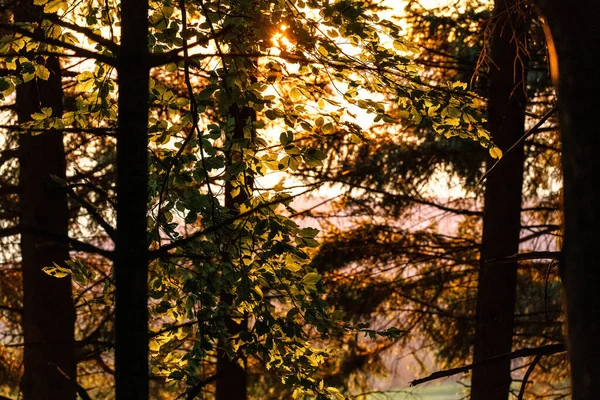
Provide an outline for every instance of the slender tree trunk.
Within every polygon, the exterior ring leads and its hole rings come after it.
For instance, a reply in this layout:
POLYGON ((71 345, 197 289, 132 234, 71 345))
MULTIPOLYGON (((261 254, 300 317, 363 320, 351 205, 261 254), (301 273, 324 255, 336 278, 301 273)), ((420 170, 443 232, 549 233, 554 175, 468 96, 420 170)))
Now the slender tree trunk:
MULTIPOLYGON (((58 279, 45 274, 41 268, 57 264, 63 267, 69 258, 69 252, 65 241, 59 239, 67 237, 69 220, 66 193, 53 178, 65 179, 66 165, 62 131, 50 130, 36 135, 24 134, 19 135, 19 160, 20 216, 23 292, 24 373, 22 384, 24 400, 52 399, 61 400, 74 400, 76 396, 75 387, 63 374, 72 379, 76 379, 76 365, 74 351, 74 336, 75 314, 72 296, 71 280, 67 278, 58 279)), ((55 117, 63 114, 61 71, 58 58, 48 57, 44 63, 51 73, 47 81, 35 80, 16 86, 16 108, 19 122, 29 121, 32 113, 39 112, 42 107, 50 107, 55 117)), ((32 22, 31 15, 24 10, 25 6, 21 5, 14 12, 15 22, 32 22)))
POLYGON ((600 329, 600 266, 597 246, 600 241, 600 133, 600 102, 597 97, 600 92, 600 45, 598 41, 600 34, 600 2, 593 0, 580 1, 575 4, 556 0, 539 1, 550 26, 558 60, 558 94, 560 125, 563 148, 564 196, 564 232, 563 263, 567 310, 568 347, 571 366, 573 400, 588 400, 597 399, 600 393, 600 343, 598 336, 600 329))
POLYGON ((148 190, 147 130, 148 118, 149 60, 148 49, 148 0, 121 0, 121 45, 117 65, 119 88, 117 143, 117 231, 115 261, 116 299, 115 351, 116 363, 116 399, 121 400, 147 400, 149 395, 147 280, 148 268, 148 244, 146 223, 148 190))
MULTIPOLYGON (((217 362, 216 400, 245 400, 247 397, 247 384, 248 378, 246 369, 238 364, 238 360, 230 359, 223 350, 226 344, 220 343, 218 347, 217 362)), ((234 119, 235 123, 233 135, 233 141, 239 140, 244 138, 244 129, 249 118, 252 122, 257 118, 254 110, 248 107, 244 107, 240 108, 237 104, 233 104, 229 110, 230 116, 234 119)), ((240 205, 249 198, 248 190, 252 190, 253 184, 253 178, 246 176, 245 187, 241 188, 240 193, 235 197, 231 196, 233 188, 229 180, 225 185, 225 206, 236 213, 240 205)), ((240 325, 229 317, 226 321, 226 325, 230 336, 236 335, 247 329, 247 320, 244 316, 240 325)), ((234 298, 229 294, 224 294, 220 300, 232 306, 234 298)), ((230 166, 233 162, 234 156, 237 150, 229 150, 226 156, 230 166)), ((244 357, 241 362, 246 366, 246 361, 244 357)))
MULTIPOLYGON (((519 146, 506 154, 487 179, 484 204, 483 231, 478 286, 474 356, 475 362, 511 351, 516 293, 517 263, 496 263, 488 260, 510 256, 518 252, 519 243, 524 153, 523 146, 519 146)), ((524 134, 525 97, 522 65, 518 60, 518 47, 525 27, 524 17, 519 13, 521 9, 517 0, 496 0, 493 18, 494 27, 491 45, 492 64, 489 76, 489 96, 488 109, 489 129, 496 144, 505 151, 524 134)), ((511 383, 510 360, 474 369, 472 377, 471 399, 476 400, 507 400, 511 383)))

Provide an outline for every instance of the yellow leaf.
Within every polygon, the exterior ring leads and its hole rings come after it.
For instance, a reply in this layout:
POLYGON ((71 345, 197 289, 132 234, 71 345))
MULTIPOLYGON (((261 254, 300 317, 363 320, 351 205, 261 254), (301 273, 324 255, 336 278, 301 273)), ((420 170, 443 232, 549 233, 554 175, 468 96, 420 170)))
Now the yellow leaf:
POLYGON ((55 266, 47 267, 43 267, 42 270, 45 273, 53 277, 58 278, 63 278, 68 276, 72 274, 71 270, 60 266, 56 264, 53 265, 55 266))
POLYGON ((322 126, 322 132, 325 134, 329 134, 333 132, 334 128, 333 124, 331 123, 327 123, 322 126))
POLYGON ((39 78, 43 80, 47 80, 50 76, 50 72, 45 66, 41 65, 36 65, 35 70, 35 75, 39 78))
POLYGON ((295 102, 299 100, 302 94, 301 93, 297 88, 292 88, 290 91, 290 98, 295 102))
POLYGON ((329 387, 326 389, 336 397, 336 400, 344 400, 345 398, 345 397, 337 388, 333 387, 329 387))
POLYGON ((94 85, 95 81, 94 77, 92 73, 88 71, 85 71, 77 76, 77 80, 78 82, 76 86, 76 90, 81 92, 85 92, 91 90, 94 85))
POLYGON ((154 351, 159 351, 161 346, 159 342, 155 340, 151 340, 149 343, 149 350, 154 351))
POLYGON ((459 88, 466 90, 467 88, 467 84, 463 82, 455 82, 451 84, 452 89, 459 88))
POLYGON ((66 9, 69 5, 67 3, 62 1, 63 0, 53 0, 45 4, 44 8, 44 12, 47 13, 53 13, 57 11, 62 8, 62 9, 66 9))
POLYGON ((44 114, 40 113, 33 113, 32 115, 31 113, 31 118, 36 121, 41 121, 47 118, 46 117, 44 114))
POLYGON ((397 40, 394 40, 393 45, 394 48, 399 51, 407 52, 408 50, 407 46, 403 43, 397 40))
POLYGON ((17 63, 14 61, 5 61, 5 66, 6 64, 7 69, 12 70, 16 70, 17 68, 17 63))
POLYGON ((493 146, 495 147, 490 147, 489 152, 489 153, 492 158, 499 159, 501 158, 503 154, 500 148, 493 146))

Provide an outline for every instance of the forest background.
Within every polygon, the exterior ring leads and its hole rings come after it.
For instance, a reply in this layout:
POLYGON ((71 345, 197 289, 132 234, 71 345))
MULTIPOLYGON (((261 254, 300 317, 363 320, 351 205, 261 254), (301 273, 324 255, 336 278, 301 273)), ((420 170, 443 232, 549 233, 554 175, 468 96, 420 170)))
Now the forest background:
POLYGON ((580 132, 573 120, 589 128, 593 112, 570 118, 576 85, 586 54, 578 24, 563 16, 553 2, 534 4, 518 1, 390 4, 347 0, 328 2, 281 1, 177 2, 34 0, 2 3, 2 148, 0 167, 2 261, 0 310, 3 330, 0 370, 4 397, 31 399, 312 398, 377 397, 382 389, 406 388, 409 382, 394 380, 395 368, 410 358, 412 385, 457 374, 466 387, 460 392, 475 399, 594 397, 594 357, 595 274, 588 269, 594 223, 592 138, 573 139, 562 163, 572 191, 564 192, 565 217, 560 153, 565 131, 580 132), (562 282, 572 273, 566 290, 572 374, 567 361, 562 282), (554 85, 563 83, 569 104, 558 113, 554 85), (571 253, 561 252, 563 233, 571 233, 571 253), (423 379, 434 368, 446 369, 423 379))

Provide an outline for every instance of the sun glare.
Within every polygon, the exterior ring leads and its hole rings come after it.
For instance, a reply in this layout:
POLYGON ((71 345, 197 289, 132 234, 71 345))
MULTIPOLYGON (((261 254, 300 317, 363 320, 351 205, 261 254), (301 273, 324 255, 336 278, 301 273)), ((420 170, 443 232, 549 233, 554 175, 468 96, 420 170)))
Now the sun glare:
POLYGON ((277 53, 280 51, 287 51, 295 45, 286 37, 284 32, 288 29, 288 25, 283 24, 279 26, 279 31, 274 34, 271 39, 273 46, 271 50, 277 53))

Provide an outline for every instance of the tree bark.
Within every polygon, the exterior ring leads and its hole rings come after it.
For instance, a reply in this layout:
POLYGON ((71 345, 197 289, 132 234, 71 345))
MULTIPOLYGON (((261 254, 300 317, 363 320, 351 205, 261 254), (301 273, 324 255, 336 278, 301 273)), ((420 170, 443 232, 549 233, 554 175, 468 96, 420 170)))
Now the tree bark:
POLYGON ((121 0, 121 45, 117 60, 119 87, 117 139, 117 228, 115 252, 116 310, 115 340, 116 396, 117 400, 146 400, 149 395, 147 279, 148 269, 148 242, 146 225, 148 189, 147 129, 148 121, 149 60, 148 45, 148 0, 121 0))
MULTIPOLYGON (((519 145, 507 153, 487 178, 484 204, 483 229, 478 286, 474 351, 474 362, 511 352, 516 292, 517 262, 491 262, 487 260, 504 258, 518 253, 519 244, 524 155, 523 145, 519 145)), ((523 78, 524 72, 519 57, 518 46, 525 28, 523 12, 517 0, 496 0, 493 17, 494 26, 491 41, 491 66, 489 76, 489 90, 488 109, 489 129, 495 142, 501 149, 506 150, 524 134, 524 123, 526 100, 523 78)), ((474 368, 472 377, 471 400, 508 400, 511 381, 510 359, 496 363, 474 368)))
POLYGON ((600 158, 598 154, 600 147, 600 102, 597 95, 600 91, 600 69, 597 64, 600 57, 600 46, 597 39, 600 35, 600 2, 593 0, 580 1, 575 4, 556 0, 544 0, 539 2, 549 24, 558 60, 558 96, 560 127, 563 149, 564 197, 564 220, 563 271, 567 311, 568 349, 571 365, 573 400, 589 400, 598 398, 600 391, 600 343, 597 336, 600 331, 600 271, 596 246, 600 240, 600 214, 598 210, 600 202, 600 158))
MULTIPOLYGON (((20 216, 23 292, 24 373, 22 387, 24 400, 40 400, 45 399, 72 400, 76 398, 75 387, 59 371, 76 380, 76 366, 74 348, 75 309, 73 304, 71 278, 55 278, 43 272, 42 268, 55 264, 65 267, 65 261, 69 259, 68 245, 59 237, 67 237, 69 220, 66 191, 53 178, 65 179, 66 165, 62 131, 48 130, 35 135, 24 133, 19 135, 19 156, 20 216)), ((48 57, 44 62, 51 74, 47 81, 35 79, 17 86, 16 93, 16 109, 19 122, 29 121, 32 113, 39 112, 42 107, 50 107, 55 117, 63 114, 61 69, 57 57, 48 57)), ((21 7, 16 7, 14 14, 15 22, 32 22, 32 16, 21 7)))

